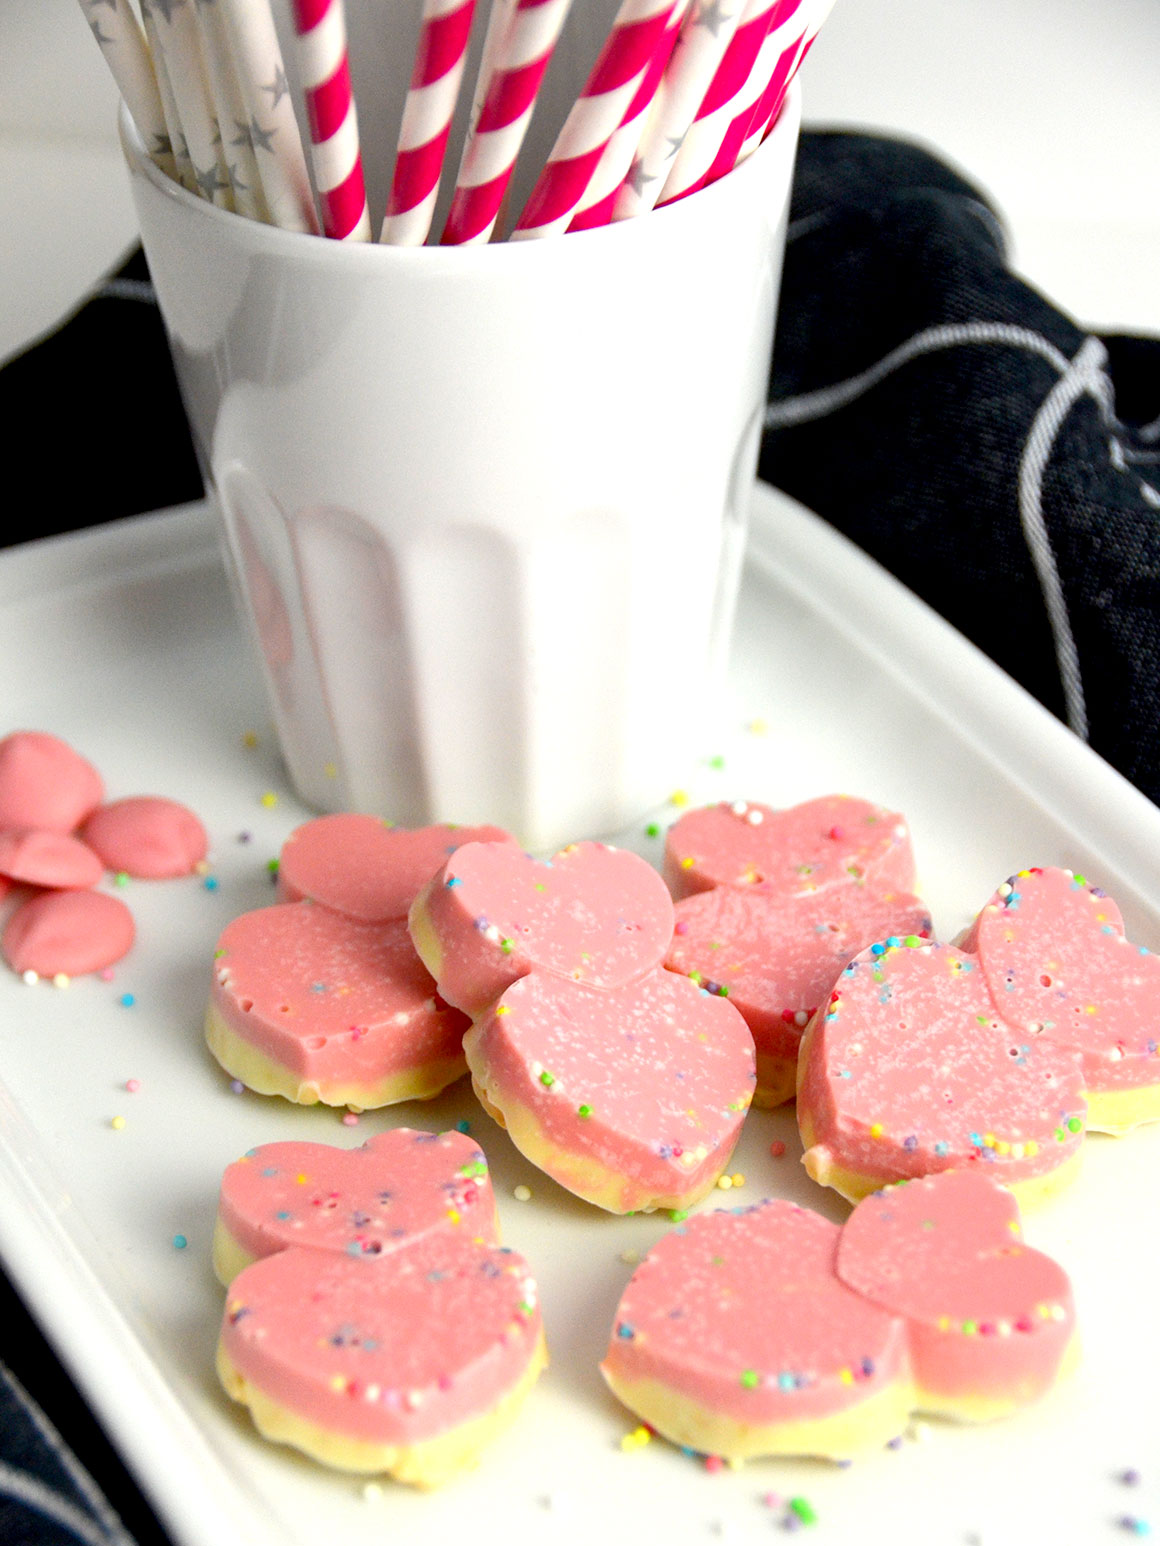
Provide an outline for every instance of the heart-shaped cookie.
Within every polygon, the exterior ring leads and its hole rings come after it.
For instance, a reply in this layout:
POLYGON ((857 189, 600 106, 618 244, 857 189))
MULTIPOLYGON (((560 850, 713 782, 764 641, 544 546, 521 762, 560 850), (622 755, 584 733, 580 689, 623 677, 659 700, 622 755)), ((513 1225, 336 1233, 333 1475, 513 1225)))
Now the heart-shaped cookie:
POLYGON ((729 1159, 751 1100, 754 1080, 754 1043, 742 1019, 725 1000, 705 993, 686 979, 656 968, 628 987, 600 990, 535 971, 517 981, 470 1029, 463 1043, 475 1085, 486 1108, 501 1119, 519 1149, 549 1175, 580 1196, 616 1213, 690 1207, 712 1187, 729 1159))
POLYGON ((757 1081, 753 1104, 771 1107, 794 1097, 798 1056, 803 1027, 827 996, 844 964, 872 942, 892 935, 930 937, 930 915, 920 898, 867 883, 861 886, 834 886, 800 897, 776 896, 752 887, 721 886, 686 897, 676 905, 674 933, 664 965, 686 975, 710 992, 727 996, 748 1024, 756 1046, 757 1081))
POLYGON ((465 827, 443 824, 414 829, 399 828, 371 815, 348 813, 317 817, 294 830, 283 845, 278 867, 278 894, 282 901, 309 899, 360 920, 374 922, 405 919, 417 892, 460 846, 469 841, 513 841, 504 830, 493 826, 465 827))
POLYGON ((218 1349, 218 1373, 229 1395, 247 1406, 264 1436, 296 1447, 329 1465, 357 1472, 385 1471, 416 1486, 432 1487, 474 1462, 482 1446, 511 1421, 546 1360, 535 1285, 521 1256, 439 1230, 379 1259, 294 1247, 257 1260, 237 1276, 228 1291, 218 1349))
POLYGON ((207 1044, 227 1072, 261 1094, 279 1094, 294 1102, 376 1107, 400 1100, 434 1095, 466 1071, 461 1047, 466 1018, 436 1001, 434 984, 414 952, 404 921, 368 924, 305 901, 260 908, 235 918, 220 935, 206 1023, 207 1044))
POLYGON ((485 1156, 474 1140, 456 1131, 437 1133, 401 1128, 376 1134, 359 1147, 350 1150, 306 1141, 274 1142, 257 1147, 227 1167, 222 1179, 213 1247, 214 1266, 220 1281, 225 1285, 254 1260, 294 1245, 331 1250, 358 1257, 375 1257, 407 1247, 441 1229, 490 1244, 498 1241, 496 1210, 485 1156))
POLYGON ((1083 1136, 1086 1107, 1077 1058, 1041 1037, 1015 1035, 997 1014, 977 959, 948 945, 894 938, 871 946, 845 967, 827 1004, 819 1009, 805 1035, 800 1055, 797 1112, 809 1175, 854 1201, 887 1183, 946 1169, 979 1168, 1028 1198, 1054 1189, 1069 1177, 1083 1136))
POLYGON ((780 810, 755 802, 722 802, 686 813, 668 829, 665 848, 665 876, 676 899, 719 886, 757 887, 777 896, 805 895, 834 885, 869 884, 886 890, 913 891, 915 883, 914 858, 908 829, 903 816, 860 798, 833 794, 780 810))
POLYGON ((1145 1121, 1160 1119, 1160 957, 1126 939, 1119 909, 1108 895, 1067 870, 1035 867, 1011 877, 982 908, 964 945, 978 954, 982 970, 998 1010, 1021 1037, 1041 1038, 1074 1052, 1079 1058, 1088 1106, 1087 1126, 1120 1134, 1145 1121))
POLYGON ((675 1443, 733 1460, 774 1453, 846 1458, 861 1449, 884 1444, 902 1432, 913 1405, 903 1320, 847 1287, 835 1274, 839 1228, 820 1216, 778 1198, 740 1209, 699 1214, 654 1246, 631 1279, 619 1303, 602 1372, 612 1391, 633 1411, 675 1443))
POLYGON ((836 1271, 846 1286, 907 1321, 917 1406, 926 1412, 967 1420, 990 1420, 1041 1396, 1054 1384, 1074 1347, 1075 1318, 1070 1282, 1058 1262, 1023 1243, 1018 1209, 1012 1194, 976 1172, 950 1171, 891 1187, 862 1200, 840 1232, 836 1271))
POLYGON ((479 1014, 515 981, 534 969, 598 988, 614 988, 629 983, 662 960, 672 932, 672 904, 661 877, 638 855, 594 842, 581 842, 566 848, 547 861, 534 859, 509 843, 468 844, 459 849, 417 897, 410 914, 411 935, 445 1000, 472 1015, 479 1014))

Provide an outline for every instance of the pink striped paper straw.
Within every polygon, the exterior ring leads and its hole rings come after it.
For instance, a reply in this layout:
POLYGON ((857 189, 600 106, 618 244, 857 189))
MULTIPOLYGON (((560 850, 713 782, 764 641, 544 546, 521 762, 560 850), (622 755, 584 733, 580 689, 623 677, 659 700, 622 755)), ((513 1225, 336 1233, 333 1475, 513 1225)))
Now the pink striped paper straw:
POLYGON ((293 0, 293 12, 298 41, 298 56, 311 132, 311 148, 315 179, 321 201, 323 234, 338 240, 370 240, 371 232, 358 136, 357 119, 350 78, 343 0, 293 0))
POLYGON ((585 192, 614 133, 621 127, 629 107, 633 104, 673 14, 675 0, 624 0, 581 94, 568 115, 550 155, 515 226, 513 238, 543 237, 563 233, 585 192))
POLYGON ((422 245, 428 236, 469 46, 475 0, 425 0, 416 55, 403 115, 390 193, 380 241, 393 244, 422 245))
POLYGON ((176 178, 176 164, 157 81, 141 27, 127 0, 80 0, 81 8, 129 113, 151 158, 166 175, 176 178))
POLYGON ((756 110, 783 53, 800 45, 802 27, 793 20, 802 0, 749 0, 740 24, 666 180, 657 205, 664 205, 699 189, 733 167, 756 110))
POLYGON ((650 118, 628 178, 619 190, 613 211, 614 220, 635 217, 655 207, 669 170, 721 62, 740 21, 744 0, 696 0, 695 8, 689 13, 659 88, 650 118))
POLYGON ((610 139, 568 226, 569 231, 594 228, 610 223, 617 194, 631 167, 651 107, 670 59, 690 0, 678 0, 621 124, 610 139))
POLYGON ((778 59, 769 83, 755 110, 751 125, 736 158, 737 165, 751 154, 770 132, 780 113, 789 85, 800 69, 820 29, 832 6, 833 0, 822 0, 809 8, 809 17, 797 47, 788 49, 778 59))
POLYGON ((536 96, 569 9, 570 0, 518 0, 509 24, 497 49, 495 68, 487 86, 478 121, 466 147, 442 239, 448 245, 486 242, 492 234, 534 107, 536 96))

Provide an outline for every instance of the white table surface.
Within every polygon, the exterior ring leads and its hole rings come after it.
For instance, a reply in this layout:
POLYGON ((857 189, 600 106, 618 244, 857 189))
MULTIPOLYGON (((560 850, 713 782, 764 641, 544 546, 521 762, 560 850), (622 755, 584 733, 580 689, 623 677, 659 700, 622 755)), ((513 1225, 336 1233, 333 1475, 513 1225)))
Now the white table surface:
MULTIPOLYGON (((1078 321, 1097 329, 1160 332, 1160 96, 1160 4, 1155 0, 1104 0, 1098 5, 1063 7, 1055 0, 838 0, 803 71, 807 123, 877 128, 903 134, 937 149, 986 189, 1005 216, 1020 269, 1078 321)), ((137 229, 114 131, 116 93, 76 0, 3 0, 0 23, 0 360, 58 322, 134 240, 137 229)))

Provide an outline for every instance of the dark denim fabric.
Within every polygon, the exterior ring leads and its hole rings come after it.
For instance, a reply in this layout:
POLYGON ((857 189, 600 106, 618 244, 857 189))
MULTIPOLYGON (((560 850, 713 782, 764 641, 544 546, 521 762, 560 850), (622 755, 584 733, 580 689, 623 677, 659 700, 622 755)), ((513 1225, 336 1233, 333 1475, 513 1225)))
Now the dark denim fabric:
POLYGON ((1002 223, 981 192, 925 151, 903 142, 837 132, 802 135, 760 474, 830 521, 958 627, 1155 801, 1160 796, 1160 338, 1091 336, 1008 268, 1002 223))

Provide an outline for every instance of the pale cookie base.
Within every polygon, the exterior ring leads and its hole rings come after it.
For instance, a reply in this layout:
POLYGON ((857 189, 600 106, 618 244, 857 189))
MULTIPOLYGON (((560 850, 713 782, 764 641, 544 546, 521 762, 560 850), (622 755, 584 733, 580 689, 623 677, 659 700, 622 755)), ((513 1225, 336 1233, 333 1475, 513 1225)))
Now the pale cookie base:
POLYGON ((913 1388, 909 1380, 897 1380, 859 1403, 826 1417, 761 1425, 745 1423, 731 1416, 710 1410, 653 1378, 624 1382, 602 1367, 604 1378, 617 1398, 658 1432, 676 1444, 734 1462, 765 1456, 797 1456, 844 1460, 873 1448, 880 1448, 904 1432, 915 1405, 913 1388))
POLYGON ((215 1222, 212 1250, 212 1263, 215 1274, 222 1285, 227 1288, 235 1277, 257 1259, 242 1247, 223 1222, 219 1214, 215 1222))
POLYGON ((756 1085, 751 1105, 763 1109, 771 1109, 794 1099, 796 1093, 797 1061, 771 1057, 758 1051, 756 1055, 756 1085))
POLYGON ((323 1085, 316 1081, 304 1080, 242 1038, 228 1023, 211 1001, 206 1011, 205 1034, 208 1047, 226 1073, 260 1095, 278 1095, 294 1103, 353 1107, 357 1109, 373 1109, 407 1100, 433 1098, 467 1071, 462 1057, 447 1059, 388 1076, 372 1085, 344 1082, 323 1085))
POLYGON ((1160 1120, 1160 1084, 1103 1091, 1084 1091, 1088 1107, 1086 1127, 1120 1137, 1140 1125, 1160 1120))
POLYGON ((485 1111, 508 1132, 516 1146, 533 1164, 574 1194, 614 1214, 690 1209, 710 1193, 731 1157, 733 1144, 721 1154, 720 1165, 698 1189, 689 1193, 654 1196, 641 1189, 630 1191, 632 1183, 621 1174, 609 1171, 595 1159, 566 1151, 549 1140, 534 1113, 518 1103, 505 1099, 502 1108, 497 1104, 496 1090, 485 1082, 484 1076, 472 1068, 472 1086, 485 1111))
MULTIPOLYGON (((984 1424, 1005 1418, 1047 1394, 1047 1390, 1007 1393, 996 1395, 947 1395, 918 1386, 915 1396, 915 1409, 925 1415, 963 1424, 984 1424)), ((1066 1346, 1052 1383, 1052 1387, 1073 1374, 1080 1360, 1079 1336, 1073 1335, 1066 1346)))
MULTIPOLYGON (((824 1146, 812 1144, 806 1133, 807 1125, 799 1123, 806 1148, 801 1161, 813 1180, 836 1191, 848 1201, 855 1204, 874 1192, 905 1178, 897 1176, 874 1176, 852 1171, 831 1161, 824 1146)), ((1063 1190, 1072 1183, 1078 1172, 1082 1151, 1078 1150, 1070 1157, 1045 1174, 1013 1180, 982 1171, 1012 1193, 1022 1209, 1033 1208, 1063 1190)))
POLYGON ((503 1395, 489 1412, 464 1422, 440 1436, 404 1444, 378 1444, 330 1430, 303 1417, 269 1397, 237 1370, 219 1341, 216 1360, 218 1376, 229 1397, 248 1407, 256 1427, 266 1439, 292 1446, 331 1468, 363 1474, 387 1473, 399 1481, 423 1489, 434 1489, 475 1466, 487 1445, 509 1427, 548 1361, 546 1346, 542 1335, 519 1382, 503 1395))

